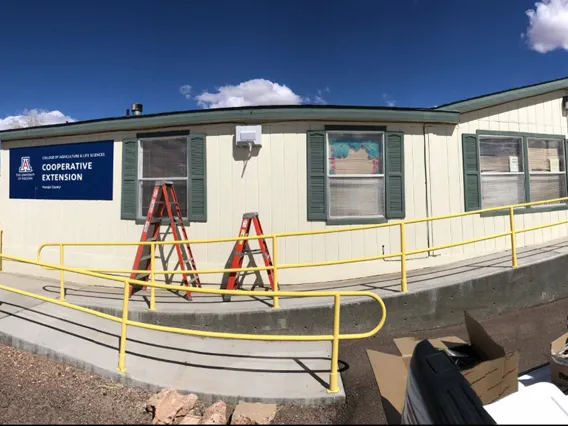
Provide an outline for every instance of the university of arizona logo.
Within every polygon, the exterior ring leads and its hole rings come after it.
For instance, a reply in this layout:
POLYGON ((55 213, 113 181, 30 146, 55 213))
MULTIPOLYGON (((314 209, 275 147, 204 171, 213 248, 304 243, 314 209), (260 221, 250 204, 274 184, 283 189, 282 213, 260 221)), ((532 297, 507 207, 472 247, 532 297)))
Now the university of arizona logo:
POLYGON ((19 168, 19 172, 22 173, 29 173, 33 172, 30 161, 30 157, 21 157, 21 164, 19 168))

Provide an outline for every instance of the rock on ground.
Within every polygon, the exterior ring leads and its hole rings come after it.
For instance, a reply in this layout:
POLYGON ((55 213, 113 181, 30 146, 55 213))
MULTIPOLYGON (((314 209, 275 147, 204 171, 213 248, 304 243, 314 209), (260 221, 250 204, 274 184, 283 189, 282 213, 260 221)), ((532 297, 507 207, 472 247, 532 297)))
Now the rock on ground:
POLYGON ((227 424, 227 419, 226 415, 227 409, 226 403, 222 401, 218 401, 206 409, 202 417, 200 424, 227 424))
POLYGON ((153 417, 152 424, 164 424, 169 425, 174 423, 177 419, 188 415, 195 406, 198 400, 197 396, 193 394, 183 395, 172 389, 164 389, 151 397, 148 402, 146 408, 148 412, 152 413, 153 417))
POLYGON ((220 401, 210 405, 204 404, 195 394, 183 395, 172 389, 164 389, 150 398, 146 405, 147 411, 156 415, 152 423, 157 424, 185 425, 208 424, 227 424, 228 420, 234 425, 267 425, 272 423, 279 424, 341 424, 341 417, 340 413, 344 412, 345 407, 344 403, 313 407, 293 405, 283 405, 239 402, 236 406, 220 401))
POLYGON ((241 401, 236 407, 232 415, 231 424, 238 425, 268 425, 273 421, 276 414, 277 408, 276 404, 248 403, 241 401))
POLYGON ((185 416, 184 416, 178 424, 181 425, 196 425, 200 424, 202 417, 197 415, 189 414, 185 416))

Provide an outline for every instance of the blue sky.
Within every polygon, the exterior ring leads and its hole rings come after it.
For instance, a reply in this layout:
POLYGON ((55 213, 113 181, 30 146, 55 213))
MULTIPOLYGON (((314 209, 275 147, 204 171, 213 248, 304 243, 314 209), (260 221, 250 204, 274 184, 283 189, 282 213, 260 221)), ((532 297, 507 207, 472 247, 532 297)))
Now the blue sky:
MULTIPOLYGON (((135 0, 81 2, 68 0, 20 2, 4 0, 0 30, 0 120, 33 109, 56 112, 76 120, 122 115, 132 102, 143 102, 145 113, 258 103, 314 103, 427 107, 517 86, 568 76, 568 0, 544 0, 538 11, 535 0, 285 0, 253 0, 167 1, 135 0), (181 87, 192 88, 187 97, 180 93, 181 87), (535 10, 532 24, 526 10, 535 10)), ((52 114, 51 119, 62 119, 52 114)))

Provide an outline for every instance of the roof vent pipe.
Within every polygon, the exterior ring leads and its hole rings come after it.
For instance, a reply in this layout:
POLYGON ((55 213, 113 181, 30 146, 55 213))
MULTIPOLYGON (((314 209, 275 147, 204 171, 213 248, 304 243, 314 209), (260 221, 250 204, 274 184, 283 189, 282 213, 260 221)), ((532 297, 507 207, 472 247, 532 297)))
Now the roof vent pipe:
POLYGON ((131 107, 131 108, 133 115, 140 115, 143 111, 143 105, 139 103, 133 103, 131 107))

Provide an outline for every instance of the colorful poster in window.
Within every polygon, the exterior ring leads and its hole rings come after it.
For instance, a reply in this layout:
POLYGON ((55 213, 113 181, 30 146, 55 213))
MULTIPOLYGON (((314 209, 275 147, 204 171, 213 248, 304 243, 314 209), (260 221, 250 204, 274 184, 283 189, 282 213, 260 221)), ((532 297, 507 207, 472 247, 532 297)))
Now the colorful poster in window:
POLYGON ((329 171, 329 175, 372 175, 383 174, 383 163, 382 140, 381 136, 372 137, 366 136, 365 139, 339 136, 330 138, 330 148, 329 171))
POLYGON ((113 200, 113 164, 114 140, 104 141, 54 145, 35 147, 14 148, 9 150, 9 198, 14 199, 70 200, 113 200))

